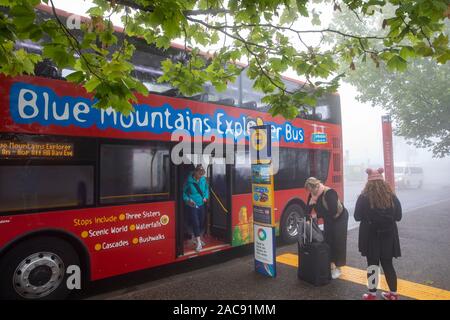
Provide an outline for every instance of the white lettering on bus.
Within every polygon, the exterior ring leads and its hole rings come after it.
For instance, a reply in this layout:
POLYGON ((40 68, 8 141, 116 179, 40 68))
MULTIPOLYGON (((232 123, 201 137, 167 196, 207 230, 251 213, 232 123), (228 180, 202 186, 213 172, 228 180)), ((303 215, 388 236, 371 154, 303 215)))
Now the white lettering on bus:
POLYGON ((119 227, 111 227, 111 233, 114 234, 125 232, 129 231, 128 230, 128 226, 126 225, 119 227))
POLYGON ((169 124, 169 120, 171 115, 171 112, 170 111, 166 109, 164 112, 164 113, 166 120, 166 127, 170 130, 174 128, 169 124))
POLYGON ((145 211, 143 212, 144 218, 160 217, 161 215, 160 211, 145 211))
MULTIPOLYGON (((247 115, 232 116, 220 109, 214 110, 214 113, 198 114, 188 108, 182 109, 174 109, 170 104, 166 103, 161 106, 150 106, 143 104, 134 105, 135 109, 126 116, 110 107, 103 109, 92 108, 93 101, 83 97, 59 96, 50 88, 17 82, 11 87, 10 106, 13 119, 16 123, 23 124, 38 123, 44 125, 75 125, 83 128, 96 126, 100 129, 112 128, 129 132, 147 132, 158 134, 167 132, 174 134, 176 130, 188 130, 190 138, 200 136, 204 137, 210 134, 212 130, 216 130, 221 139, 232 139, 237 142, 250 136, 250 128, 257 124, 247 115)), ((270 123, 272 131, 272 137, 275 142, 280 141, 284 138, 286 142, 304 143, 304 133, 303 128, 299 128, 290 123, 270 123)))
POLYGON ((129 246, 129 242, 125 240, 122 240, 120 241, 108 243, 104 242, 102 244, 102 249, 106 250, 109 249, 124 247, 129 246))
POLYGON ((155 236, 153 236, 139 237, 139 243, 146 243, 156 241, 165 240, 165 238, 164 234, 159 234, 155 236))
POLYGON ((109 230, 107 229, 103 229, 99 230, 90 230, 88 231, 89 237, 95 237, 109 235, 109 230))
POLYGON ((105 121, 105 113, 107 116, 111 116, 111 113, 113 117, 113 121, 114 125, 117 125, 117 112, 111 107, 110 107, 105 110, 106 109, 101 109, 101 123, 104 123, 105 121))
POLYGON ((162 226, 162 225, 158 220, 157 222, 153 222, 145 224, 144 223, 140 224, 136 224, 136 230, 145 230, 153 228, 158 228, 162 226))
POLYGON ((126 213, 126 219, 128 220, 137 219, 141 219, 141 215, 142 216, 140 213, 136 214, 134 214, 126 213))
POLYGON ((88 114, 89 112, 89 107, 86 103, 82 102, 78 102, 80 103, 75 104, 74 109, 74 116, 76 120, 82 123, 86 122, 87 121, 86 119, 82 119, 80 118, 80 114, 88 114))
POLYGON ((19 94, 18 105, 18 109, 20 117, 24 119, 29 119, 34 118, 38 115, 39 111, 36 101, 37 101, 37 95, 34 91, 26 89, 22 89, 19 94), (31 108, 33 113, 29 114, 28 114, 25 109, 29 109, 31 108), (31 98, 30 99, 26 99, 26 95, 31 96, 31 98))

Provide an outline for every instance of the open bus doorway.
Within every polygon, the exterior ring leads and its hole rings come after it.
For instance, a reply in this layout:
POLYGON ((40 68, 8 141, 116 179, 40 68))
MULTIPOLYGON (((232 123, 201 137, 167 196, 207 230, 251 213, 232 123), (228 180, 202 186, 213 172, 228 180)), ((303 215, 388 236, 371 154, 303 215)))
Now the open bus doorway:
POLYGON ((180 221, 177 225, 177 256, 183 256, 199 254, 212 250, 216 250, 225 246, 229 246, 231 242, 231 189, 230 168, 225 162, 225 158, 219 158, 190 154, 185 156, 189 163, 177 165, 177 221, 180 221), (205 177, 207 181, 209 189, 209 199, 206 205, 204 225, 202 238, 206 244, 200 252, 195 252, 195 245, 192 240, 193 234, 193 228, 189 216, 188 208, 183 199, 183 190, 188 178, 193 172, 196 165, 202 164, 205 170, 205 177))

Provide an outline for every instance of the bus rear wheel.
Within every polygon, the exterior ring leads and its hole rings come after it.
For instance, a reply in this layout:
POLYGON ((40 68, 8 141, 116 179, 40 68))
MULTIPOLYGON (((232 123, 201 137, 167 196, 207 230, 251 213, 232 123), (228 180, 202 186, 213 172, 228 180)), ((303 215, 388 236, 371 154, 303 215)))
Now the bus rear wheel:
POLYGON ((280 225, 280 234, 283 242, 288 243, 293 243, 297 240, 299 231, 298 226, 298 222, 303 218, 305 214, 303 208, 298 204, 290 204, 286 209, 282 217, 280 225))
POLYGON ((52 299, 63 299, 67 297, 70 292, 66 282, 69 275, 66 272, 68 266, 73 265, 80 266, 80 261, 78 255, 72 246, 67 242, 54 237, 45 237, 47 236, 30 239, 19 243, 11 248, 5 255, 0 258, 0 298, 4 299, 25 300, 52 299))

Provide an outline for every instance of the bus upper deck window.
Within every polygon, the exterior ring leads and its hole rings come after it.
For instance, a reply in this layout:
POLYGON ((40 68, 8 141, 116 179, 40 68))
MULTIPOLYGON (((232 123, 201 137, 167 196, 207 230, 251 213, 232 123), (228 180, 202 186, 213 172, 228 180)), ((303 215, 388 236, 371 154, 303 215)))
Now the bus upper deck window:
POLYGON ((207 101, 213 103, 225 105, 230 106, 238 106, 240 101, 239 90, 237 79, 234 83, 228 84, 226 91, 220 91, 216 90, 214 86, 209 82, 204 85, 204 91, 207 95, 207 101))
POLYGON ((249 102, 244 102, 242 103, 242 107, 252 109, 257 109, 257 102, 255 101, 247 101, 249 102))
POLYGON ((328 120, 331 118, 330 113, 330 109, 328 105, 320 105, 315 107, 315 113, 317 120, 327 121, 328 120))
POLYGON ((75 72, 75 70, 71 69, 62 69, 62 77, 66 78, 66 77, 75 72))
POLYGON ((143 82, 144 86, 148 89, 150 93, 155 93, 159 94, 161 93, 169 90, 173 88, 170 85, 166 84, 161 84, 150 82, 143 82))

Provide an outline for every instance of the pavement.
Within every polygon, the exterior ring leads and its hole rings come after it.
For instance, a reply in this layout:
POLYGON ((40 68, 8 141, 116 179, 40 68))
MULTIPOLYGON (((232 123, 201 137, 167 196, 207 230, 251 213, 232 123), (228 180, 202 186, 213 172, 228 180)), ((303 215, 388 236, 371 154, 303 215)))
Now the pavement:
MULTIPOLYGON (((185 300, 224 299, 324 300, 344 299, 348 300, 359 299, 366 290, 365 273, 366 263, 365 258, 361 257, 357 249, 358 228, 354 228, 348 232, 347 264, 342 277, 323 287, 315 287, 297 279, 297 245, 277 245, 277 278, 268 278, 254 272, 253 245, 215 254, 207 259, 194 259, 177 264, 104 280, 100 283, 94 282, 96 289, 89 289, 83 298, 92 299, 150 299, 154 300, 179 299, 185 300)), ((402 299, 441 299, 450 300, 450 220, 450 200, 447 189, 446 196, 434 199, 432 204, 415 203, 410 209, 407 204, 402 221, 398 223, 402 253, 402 257, 393 261, 399 279, 399 293, 402 299)), ((431 190, 430 194, 436 195, 436 191, 431 190)))

